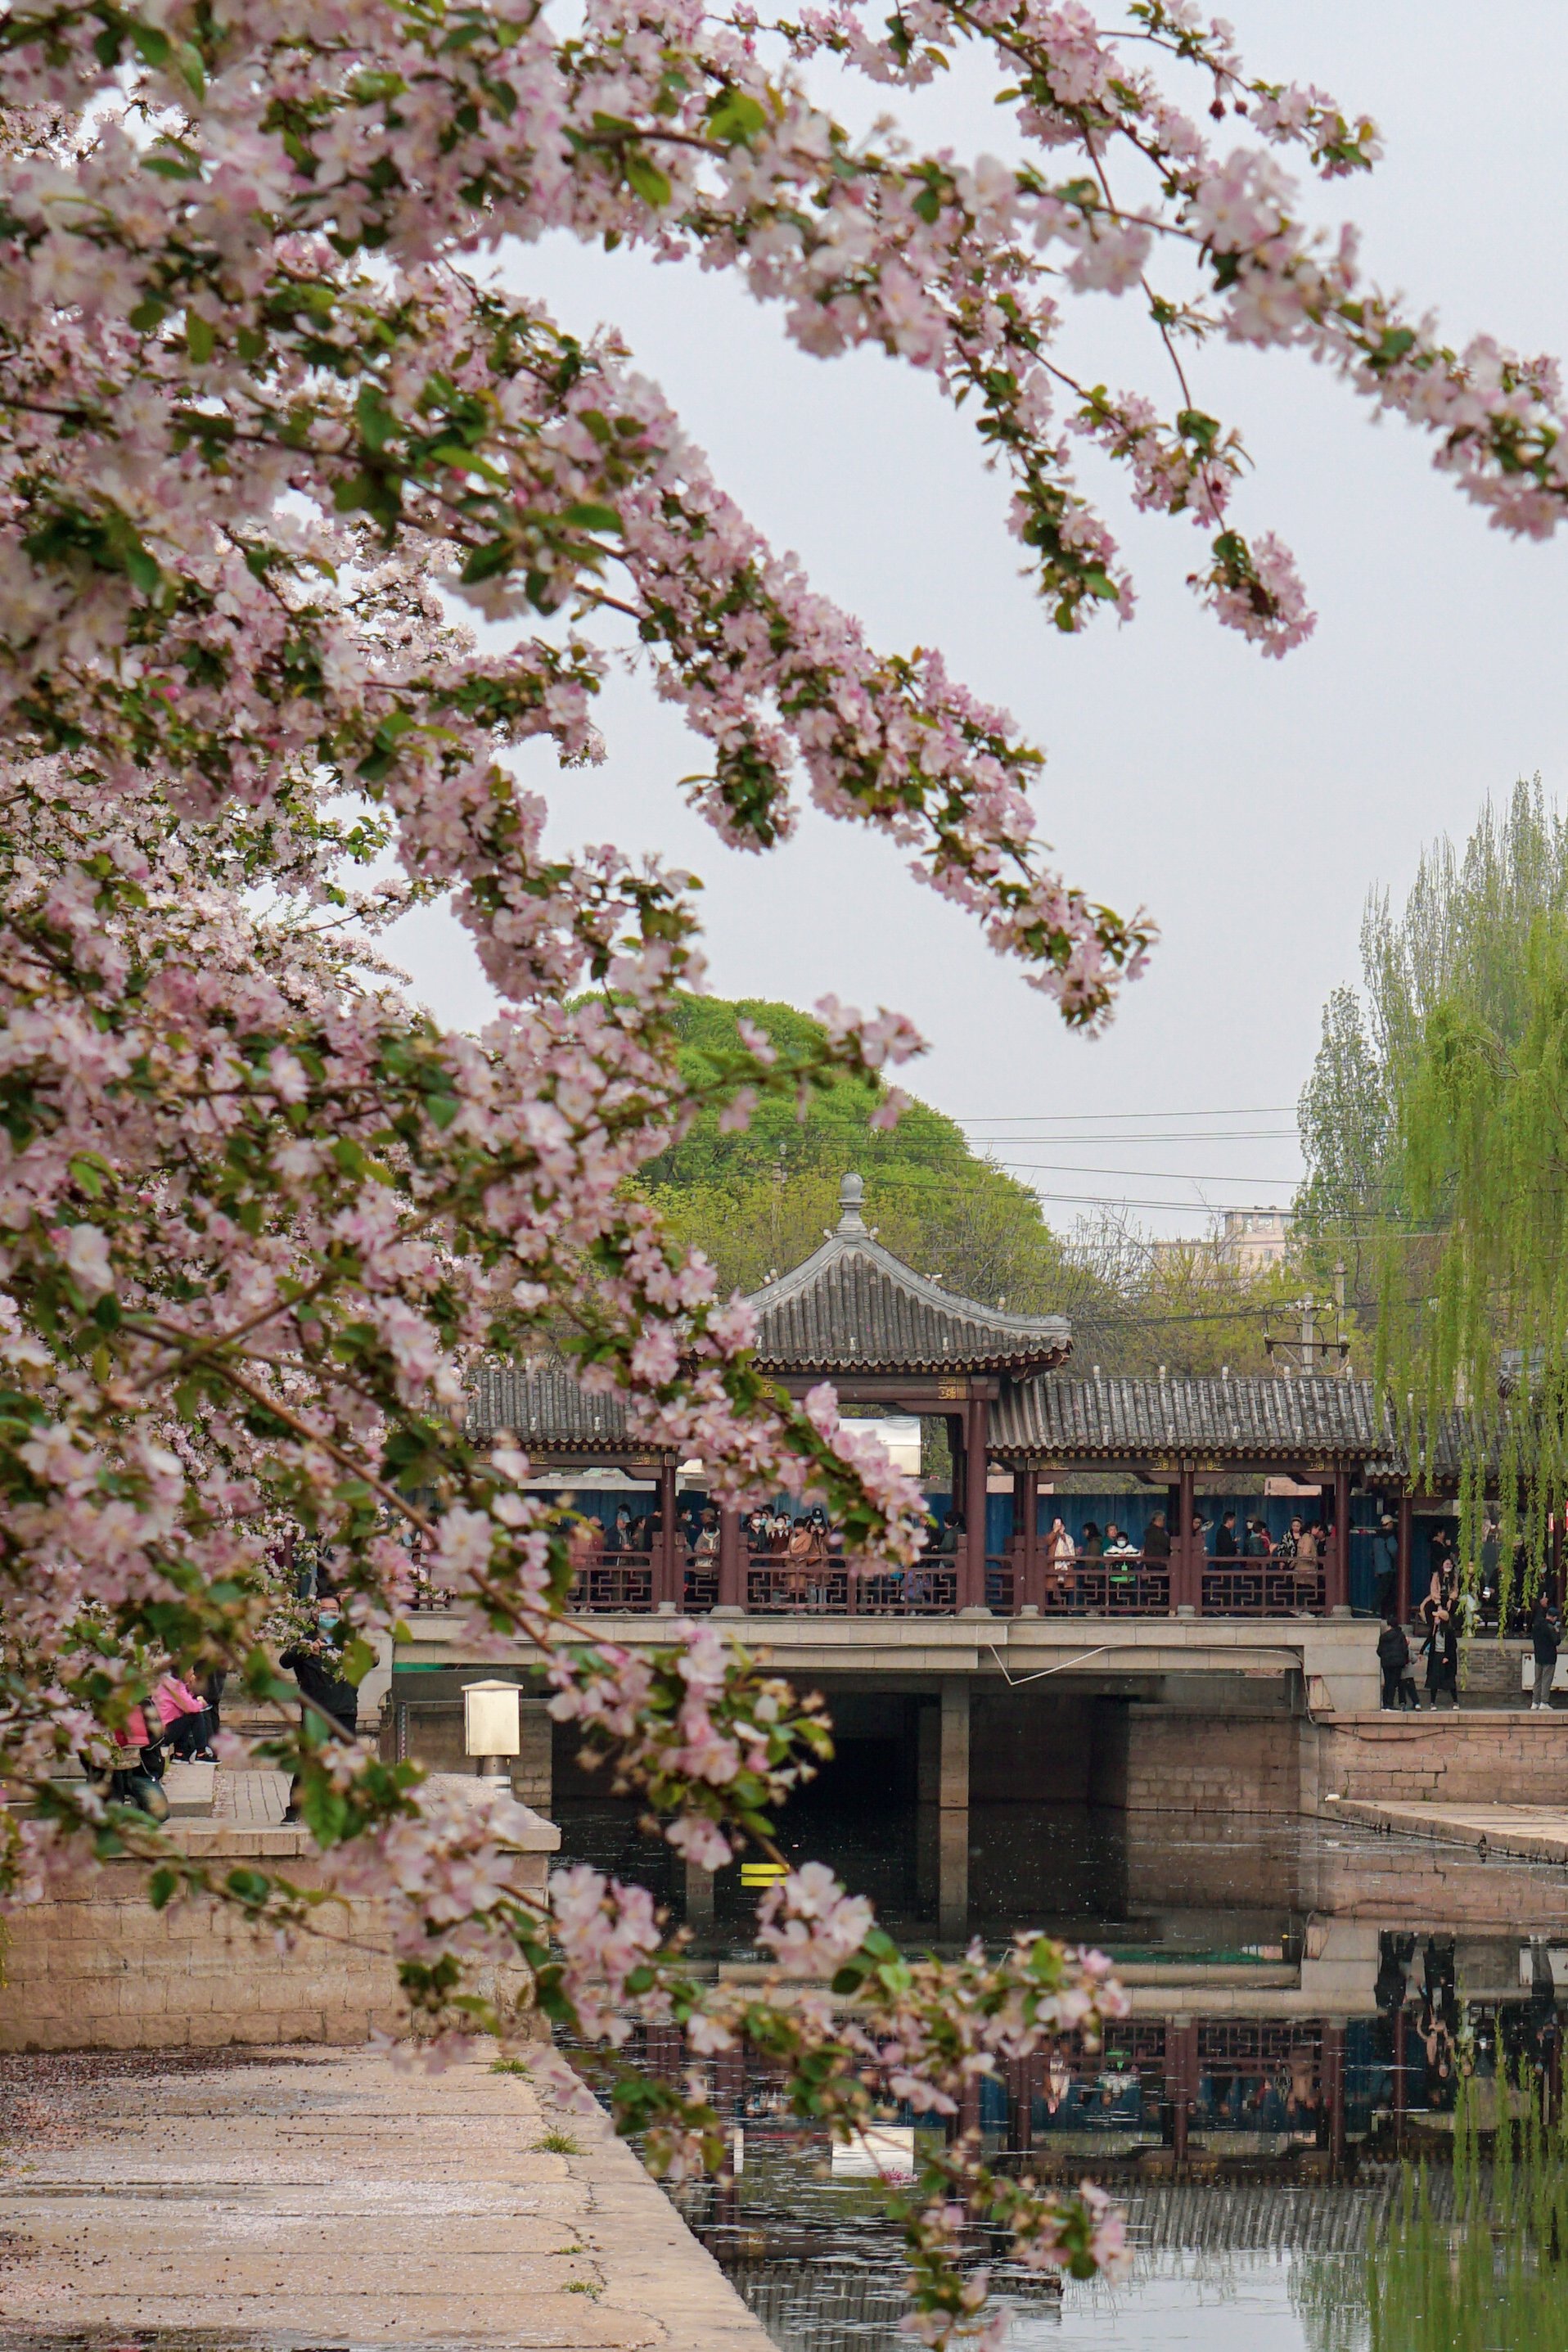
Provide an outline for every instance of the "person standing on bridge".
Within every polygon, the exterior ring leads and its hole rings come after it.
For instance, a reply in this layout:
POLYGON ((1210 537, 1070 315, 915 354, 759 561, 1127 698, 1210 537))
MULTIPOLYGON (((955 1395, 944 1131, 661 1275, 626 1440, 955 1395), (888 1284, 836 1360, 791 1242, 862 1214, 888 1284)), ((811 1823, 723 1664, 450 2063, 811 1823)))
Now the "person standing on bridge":
POLYGON ((1551 1694, 1560 1643, 1560 1626, 1547 1593, 1543 1589, 1535 1597, 1530 1626, 1534 1663, 1534 1683, 1531 1711, 1551 1711, 1551 1694))

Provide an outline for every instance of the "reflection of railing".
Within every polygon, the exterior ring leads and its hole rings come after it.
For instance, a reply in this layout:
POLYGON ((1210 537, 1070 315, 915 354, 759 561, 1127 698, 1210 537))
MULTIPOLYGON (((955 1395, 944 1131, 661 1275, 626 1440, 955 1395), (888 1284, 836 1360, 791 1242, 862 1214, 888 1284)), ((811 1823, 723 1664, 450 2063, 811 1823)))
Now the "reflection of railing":
POLYGON ((1321 1563, 1300 1564, 1278 1557, 1204 1562, 1202 1579, 1202 1612, 1208 1616, 1277 1616, 1301 1613, 1323 1613, 1326 1580, 1321 1563))

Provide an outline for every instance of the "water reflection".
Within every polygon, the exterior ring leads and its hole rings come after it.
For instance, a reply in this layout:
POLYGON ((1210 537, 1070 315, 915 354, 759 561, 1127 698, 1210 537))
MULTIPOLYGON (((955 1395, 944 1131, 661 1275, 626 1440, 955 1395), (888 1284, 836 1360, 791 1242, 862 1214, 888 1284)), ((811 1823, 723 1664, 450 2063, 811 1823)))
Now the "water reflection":
MULTIPOLYGON (((1125 2206, 1136 2260, 1115 2289, 1068 2283, 1058 2295, 1016 2277, 1006 2287, 1015 2346, 1144 2342, 1163 2352, 1468 2352, 1568 2341, 1568 2291, 1545 2223, 1467 2210, 1466 2200, 1498 2163, 1515 2183, 1546 2147, 1562 2179, 1562 1980, 1568 1994, 1568 1873, 1310 1822, 1094 1813, 1081 1807, 977 1806, 969 1817, 967 1933, 992 1938, 1027 1926, 1103 1944, 1130 1986, 1133 2011, 1099 2053, 1063 2043, 977 2086, 963 2125, 981 2131, 994 2160, 1047 2178, 1102 2179, 1125 2206)), ((750 2053, 710 2063, 713 2091, 743 2158, 735 2180, 688 2192, 687 2213, 780 2346, 796 2352, 893 2352, 903 2306, 901 2252, 872 2185, 831 2177, 826 2138, 788 2120, 778 2078, 750 2053)), ((924 1946, 938 1940, 931 1823, 917 1807, 825 1807, 786 1822, 785 1851, 827 1860, 876 1899, 896 1933, 924 1946)), ((686 1886, 667 1849, 640 1835, 630 1806, 569 1800, 558 1805, 566 1854, 645 1880, 679 1914, 686 1886)), ((732 1872, 720 1876, 696 1948, 718 1973, 754 1965, 752 1904, 732 1872)), ((679 2034, 653 2032, 633 2046, 639 2063, 673 2072, 689 2063, 679 2034)))

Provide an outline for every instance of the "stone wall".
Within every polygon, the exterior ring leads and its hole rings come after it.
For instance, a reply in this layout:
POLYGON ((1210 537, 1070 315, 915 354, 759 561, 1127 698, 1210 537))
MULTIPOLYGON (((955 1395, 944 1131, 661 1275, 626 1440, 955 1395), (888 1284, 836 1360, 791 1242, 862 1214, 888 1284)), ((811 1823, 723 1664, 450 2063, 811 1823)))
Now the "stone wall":
POLYGON ((1207 1818, 1240 1814, 1296 1814, 1300 1802, 1300 1720, 1280 1710, 1222 1714, 1133 1704, 1116 1709, 1102 1706, 1098 1712, 1095 1748, 1095 1799, 1133 1812, 1184 1813, 1207 1818), (1120 1715, 1122 1747, 1118 1754, 1113 1717, 1120 1715))
MULTIPOLYGON (((146 1900, 144 1867, 124 1860, 61 1883, 48 1900, 8 1914, 0 1948, 0 2050, 363 2043, 374 2031, 406 2032, 381 1905, 362 1900, 321 1906, 319 1928, 279 1953, 271 1931, 257 1930, 222 1905, 195 1900, 156 1913, 146 1900)), ((174 1822, 170 1831, 186 1848, 226 1867, 252 1860, 307 1887, 321 1884, 321 1864, 306 1832, 297 1829, 249 1830, 174 1822)), ((542 1892, 548 1856, 522 1856, 517 1883, 527 1892, 542 1892)))
POLYGON ((1402 1717, 1392 1713, 1347 1716, 1319 1722, 1303 1741, 1302 1811, 1320 1811, 1329 1795, 1376 1801, 1519 1803, 1561 1806, 1568 1802, 1568 1711, 1534 1716, 1528 1711, 1447 1711, 1402 1717))

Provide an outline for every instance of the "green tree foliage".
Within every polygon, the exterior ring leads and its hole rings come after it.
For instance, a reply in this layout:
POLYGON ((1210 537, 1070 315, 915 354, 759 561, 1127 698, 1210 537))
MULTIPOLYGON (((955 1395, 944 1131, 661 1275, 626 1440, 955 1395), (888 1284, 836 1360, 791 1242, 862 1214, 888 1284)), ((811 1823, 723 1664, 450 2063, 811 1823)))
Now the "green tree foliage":
POLYGON ((1323 1241, 1367 1242, 1378 1310, 1378 1371, 1396 1402, 1423 1469, 1443 1428, 1461 1445, 1471 1521, 1488 1488, 1503 1503, 1506 1537, 1520 1508, 1537 1559, 1543 1545, 1545 1512, 1563 1496, 1568 1403, 1568 824, 1546 804, 1539 780, 1517 785, 1505 807, 1488 806, 1461 854, 1446 839, 1424 854, 1404 913, 1394 918, 1385 893, 1370 899, 1362 939, 1365 1010, 1350 991, 1337 992, 1325 1013, 1323 1045, 1301 1101, 1300 1128, 1310 1171, 1299 1204, 1323 1241))
MULTIPOLYGON (((645 1171, 648 1189, 679 1237, 705 1250, 726 1286, 749 1290, 807 1256, 837 1221, 839 1180, 852 1169, 867 1179, 866 1214, 883 1243, 913 1266, 961 1295, 1024 1313, 1062 1311, 1067 1293, 1084 1288, 1030 1190, 973 1152, 956 1122, 916 1101, 889 1130, 871 1126, 882 1092, 870 1081, 837 1075, 798 1105, 764 1099, 743 1129, 725 1128, 721 1095, 700 1114, 686 1135, 645 1171)), ((821 1037, 821 1025, 788 1004, 691 997, 681 1010, 683 1074, 696 1086, 710 1087, 738 1040, 738 1023, 753 1022, 780 1049, 798 1049, 821 1037)))
POLYGON ((725 1286, 750 1291, 807 1257, 838 1220, 838 1182, 849 1169, 867 1177, 866 1216, 880 1241, 916 1270, 964 1297, 1020 1313, 1065 1313, 1075 1328, 1074 1370, 1124 1373, 1250 1371, 1268 1368, 1262 1336, 1271 1316, 1278 1327, 1301 1286, 1293 1268, 1250 1276, 1202 1244, 1171 1249, 1107 1222, 1060 1238, 1047 1223, 1036 1193, 972 1150, 957 1123, 918 1101, 890 1130, 871 1127, 880 1090, 865 1079, 837 1074, 799 1105, 764 1101, 743 1129, 724 1126, 722 1076, 743 1020, 763 1029, 781 1050, 800 1051, 821 1034, 811 1017, 780 1003, 690 998, 682 1010, 684 1075, 713 1097, 685 1136, 647 1171, 649 1191, 678 1237, 707 1253, 725 1286))

